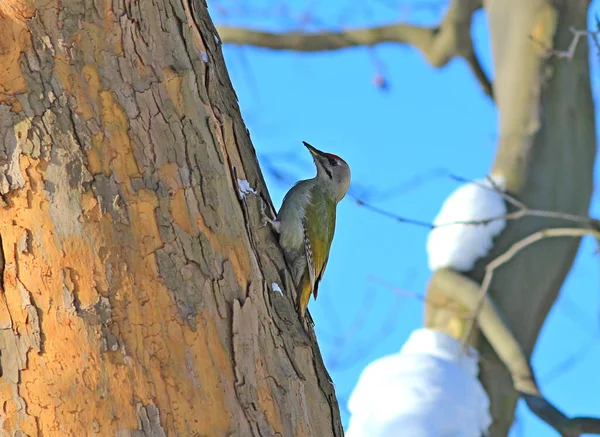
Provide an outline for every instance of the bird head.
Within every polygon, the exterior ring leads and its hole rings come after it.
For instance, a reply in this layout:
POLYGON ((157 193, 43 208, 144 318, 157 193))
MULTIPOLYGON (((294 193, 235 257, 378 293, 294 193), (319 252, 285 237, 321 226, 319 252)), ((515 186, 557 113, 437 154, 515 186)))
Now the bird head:
POLYGON ((308 143, 303 141, 304 146, 308 148, 313 157, 317 170, 317 180, 322 186, 333 194, 337 202, 343 199, 348 190, 351 179, 351 174, 348 164, 340 157, 334 154, 322 152, 308 143))

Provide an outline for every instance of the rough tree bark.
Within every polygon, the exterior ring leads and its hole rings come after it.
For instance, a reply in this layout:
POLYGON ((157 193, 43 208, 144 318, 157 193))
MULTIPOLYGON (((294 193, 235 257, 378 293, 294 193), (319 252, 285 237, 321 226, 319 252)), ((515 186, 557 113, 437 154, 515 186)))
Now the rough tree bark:
MULTIPOLYGON (((487 0, 451 0, 445 16, 438 27, 426 28, 400 23, 371 28, 307 34, 296 32, 281 35, 236 28, 218 28, 224 42, 301 51, 318 51, 389 42, 414 45, 434 67, 441 67, 454 57, 465 59, 485 93, 493 98, 499 113, 499 137, 497 153, 490 172, 506 177, 509 192, 531 208, 587 216, 592 190, 593 167, 596 151, 594 108, 590 85, 587 38, 580 39, 576 50, 566 59, 555 55, 557 50, 566 50, 574 39, 570 29, 585 29, 589 0, 487 0), (484 6, 490 25, 495 78, 492 86, 477 61, 469 32, 472 14, 484 6)), ((541 327, 570 269, 579 244, 579 238, 565 237, 540 241, 528 247, 495 273, 489 292, 513 336, 511 345, 505 342, 507 331, 496 343, 523 349, 525 360, 530 358, 541 327)), ((464 336, 470 321, 463 307, 464 303, 452 298, 465 290, 454 290, 457 286, 472 287, 464 276, 442 270, 434 273, 427 291, 428 297, 425 313, 425 325, 446 332, 459 339, 464 336)), ((481 378, 490 397, 493 420, 491 437, 506 436, 512 424, 517 397, 508 371, 484 337, 475 335, 471 342, 482 354, 481 378)), ((481 260, 468 276, 478 284, 483 278, 486 265, 516 242, 540 229, 574 225, 562 220, 537 217, 524 217, 510 222, 496 242, 493 253, 481 260)), ((577 430, 570 429, 568 435, 579 435, 577 430)), ((496 317, 496 325, 503 321, 496 317)))
POLYGON ((294 310, 283 258, 270 231, 259 228, 258 203, 252 194, 240 195, 237 178, 245 180, 268 200, 264 182, 223 61, 219 39, 203 2, 180 0, 148 2, 11 0, 0 2, 0 242, 0 435, 13 436, 165 436, 326 436, 342 434, 335 394, 312 336, 307 337, 294 310), (285 296, 271 290, 274 281, 287 291, 285 296))

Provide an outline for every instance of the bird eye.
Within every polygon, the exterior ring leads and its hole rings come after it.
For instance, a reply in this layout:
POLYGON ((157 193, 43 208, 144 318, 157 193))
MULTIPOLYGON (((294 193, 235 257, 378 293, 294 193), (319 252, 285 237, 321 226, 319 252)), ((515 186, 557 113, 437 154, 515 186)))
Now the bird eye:
POLYGON ((331 166, 337 166, 339 164, 337 160, 333 158, 328 158, 328 161, 331 166))

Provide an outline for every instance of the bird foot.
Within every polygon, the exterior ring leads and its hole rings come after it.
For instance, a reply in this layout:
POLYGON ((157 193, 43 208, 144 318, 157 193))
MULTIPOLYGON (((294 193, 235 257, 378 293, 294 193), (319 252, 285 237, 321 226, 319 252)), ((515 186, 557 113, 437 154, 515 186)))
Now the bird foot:
POLYGON ((309 328, 310 328, 314 329, 315 323, 307 309, 304 309, 299 311, 300 320, 304 329, 308 336, 309 332, 309 328))
POLYGON ((259 197, 260 202, 260 206, 261 224, 259 229, 266 227, 268 223, 275 231, 279 233, 280 227, 280 223, 277 221, 272 219, 268 216, 267 211, 266 204, 262 197, 259 197))

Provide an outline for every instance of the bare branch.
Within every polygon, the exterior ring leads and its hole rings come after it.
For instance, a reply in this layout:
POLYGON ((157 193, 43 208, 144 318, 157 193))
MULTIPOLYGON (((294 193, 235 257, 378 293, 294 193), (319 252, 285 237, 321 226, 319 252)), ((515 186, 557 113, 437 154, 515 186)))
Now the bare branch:
MULTIPOLYGON (((393 293, 413 299, 431 306, 449 311, 461 318, 470 317, 475 306, 476 300, 472 299, 472 304, 467 311, 460 309, 455 303, 451 302, 442 304, 435 301, 422 294, 403 289, 400 288, 380 278, 371 275, 368 280, 379 284, 391 290, 393 293)), ((456 300, 464 304, 464 299, 459 300, 458 297, 456 300)), ((465 297, 461 295, 461 299, 465 297)), ((447 297, 453 297, 452 295, 447 297)))
POLYGON ((545 422, 556 430, 564 437, 578 437, 582 434, 600 434, 600 419, 591 417, 578 417, 570 418, 549 402, 545 398, 519 393, 525 401, 532 412, 545 422))
MULTIPOLYGON (((594 418, 569 418, 548 401, 542 397, 534 381, 532 372, 515 373, 513 368, 503 359, 510 371, 517 391, 526 402, 532 412, 566 437, 576 437, 583 433, 600 433, 600 419, 594 418)), ((481 324, 483 319, 480 313, 491 303, 487 296, 494 272, 498 268, 507 263, 521 251, 536 242, 546 238, 567 237, 581 237, 590 234, 600 239, 600 232, 595 229, 585 228, 551 228, 538 231, 520 240, 514 244, 505 252, 490 262, 487 266, 473 314, 469 321, 462 340, 463 352, 473 331, 476 319, 481 324)), ((492 343, 492 338, 486 335, 487 339, 492 343)), ((523 370, 521 359, 518 363, 523 370)))
MULTIPOLYGON (((543 397, 535 380, 534 374, 523 350, 501 314, 492 301, 472 279, 450 269, 440 269, 435 272, 431 280, 430 288, 442 293, 446 296, 472 310, 483 333, 510 373, 514 388, 526 402, 531 411, 559 432, 562 436, 573 437, 578 436, 582 433, 598 433, 600 429, 600 420, 595 418, 569 418, 543 397)), ((584 229, 556 228, 561 232, 552 232, 545 236, 577 236, 584 229)), ((469 325, 463 339, 470 337, 472 326, 469 325)), ((528 244, 524 244, 521 248, 509 253, 513 256, 528 244)), ((496 267, 502 264, 500 260, 496 267)), ((533 243, 533 236, 529 243, 533 243)))
POLYGON ((357 197, 349 193, 349 197, 353 198, 356 204, 365 208, 370 211, 375 213, 392 219, 399 222, 404 223, 412 224, 418 226, 432 229, 436 226, 428 222, 415 219, 406 218, 387 211, 383 209, 377 207, 365 202, 357 197))
MULTIPOLYGON (((562 220, 600 230, 600 220, 591 217, 555 211, 532 209, 512 195, 501 190, 497 187, 483 184, 471 179, 449 174, 450 179, 464 183, 473 183, 486 190, 494 191, 504 198, 507 203, 513 206, 517 210, 500 216, 489 217, 483 220, 466 220, 437 224, 422 220, 405 217, 376 206, 366 201, 364 197, 351 188, 346 197, 353 199, 354 203, 374 213, 391 219, 400 223, 404 223, 431 229, 455 225, 486 225, 495 220, 518 220, 525 217, 535 217, 562 220)), ((281 173, 265 156, 261 158, 266 161, 265 167, 276 179, 284 180, 291 185, 293 179, 281 173)), ((386 191, 379 196, 389 196, 392 191, 386 191)), ((445 174, 438 169, 432 174, 445 174)), ((410 184, 405 185, 413 186, 414 180, 410 184)), ((285 154, 286 160, 289 155, 285 154)), ((488 178, 492 183, 492 179, 488 178)), ((394 190, 398 190, 397 186, 394 190)))
MULTIPOLYGON (((545 421, 564 436, 573 437, 578 436, 582 433, 597 433, 600 428, 600 420, 593 418, 569 418, 543 397, 535 380, 534 374, 524 352, 499 311, 489 297, 484 296, 482 307, 477 313, 477 320, 482 332, 511 374, 514 388, 526 402, 533 413, 545 421)), ((473 311, 479 303, 480 297, 480 289, 477 283, 465 276, 450 269, 440 269, 435 272, 431 280, 430 288, 434 289, 442 293, 453 301, 466 307, 469 311, 473 311)), ((430 302, 427 298, 417 294, 405 292, 384 281, 375 280, 401 294, 407 294, 420 300, 430 302)), ((449 307, 445 306, 449 310, 462 317, 461 312, 449 307)))
POLYGON ((548 228, 536 232, 518 241, 514 244, 505 252, 494 259, 486 267, 486 271, 481 286, 480 296, 474 311, 475 317, 471 318, 468 328, 463 338, 463 349, 465 349, 469 338, 472 332, 477 313, 479 312, 486 298, 492 279, 494 271, 501 266, 507 263, 522 250, 536 242, 546 238, 567 237, 580 237, 590 235, 600 238, 600 232, 595 229, 587 228, 548 228))
POLYGON ((420 27, 402 23, 397 24, 331 32, 308 33, 300 31, 277 33, 254 30, 236 27, 220 26, 218 31, 223 43, 242 45, 248 45, 276 50, 288 50, 302 52, 309 52, 328 51, 359 46, 372 46, 377 44, 389 42, 409 44, 427 52, 425 56, 434 60, 436 64, 445 65, 449 60, 430 53, 430 49, 423 49, 432 46, 432 41, 434 37, 432 28, 420 27))
MULTIPOLYGON (((587 216, 576 215, 562 212, 534 209, 532 209, 512 195, 494 186, 491 187, 484 184, 457 176, 451 175, 450 177, 455 180, 466 183, 473 183, 484 189, 495 192, 504 198, 506 202, 518 209, 517 210, 500 216, 491 217, 483 220, 458 221, 435 225, 431 227, 440 227, 454 225, 478 225, 487 224, 496 220, 517 220, 524 217, 534 217, 558 219, 593 227, 598 225, 598 220, 587 216)), ((493 180, 488 176, 488 180, 493 184, 493 180)))
POLYGON ((592 40, 599 54, 600 54, 600 43, 599 39, 600 33, 600 29, 595 31, 581 30, 570 28, 569 30, 573 35, 573 39, 566 50, 559 50, 548 47, 543 43, 530 35, 530 39, 540 46, 544 50, 546 51, 546 56, 550 57, 553 56, 570 61, 573 59, 576 49, 581 38, 590 36, 592 40))
POLYGON ((371 46, 382 43, 396 43, 412 45, 418 49, 432 66, 439 68, 445 66, 452 58, 459 57, 466 61, 487 96, 493 98, 492 84, 483 69, 475 53, 470 33, 472 14, 481 7, 481 0, 452 0, 445 16, 439 26, 433 27, 416 26, 404 23, 330 32, 307 33, 303 32, 291 32, 275 33, 236 27, 223 26, 217 27, 222 43, 248 45, 276 50, 289 50, 305 52, 327 51, 359 46, 371 46))
POLYGON ((532 209, 515 197, 497 188, 482 184, 475 181, 457 176, 449 175, 453 179, 462 182, 472 183, 477 185, 484 189, 496 192, 505 199, 505 201, 517 209, 517 210, 503 215, 490 217, 482 220, 462 220, 438 224, 434 224, 429 222, 416 219, 407 218, 377 207, 365 201, 353 193, 347 195, 354 200, 357 205, 364 207, 372 212, 392 219, 398 222, 411 224, 431 229, 456 225, 471 225, 475 226, 488 224, 493 221, 500 220, 517 220, 526 217, 533 217, 548 218, 567 221, 576 224, 580 224, 592 227, 600 227, 600 222, 596 219, 586 216, 577 215, 556 211, 532 209))
POLYGON ((451 269, 440 269, 435 271, 431 279, 430 289, 434 289, 455 302, 464 306, 471 314, 475 314, 479 327, 510 373, 516 390, 539 396, 540 392, 536 385, 534 376, 525 354, 498 310, 491 299, 486 295, 481 299, 479 284, 458 272, 451 269), (480 311, 474 311, 481 302, 480 311))

